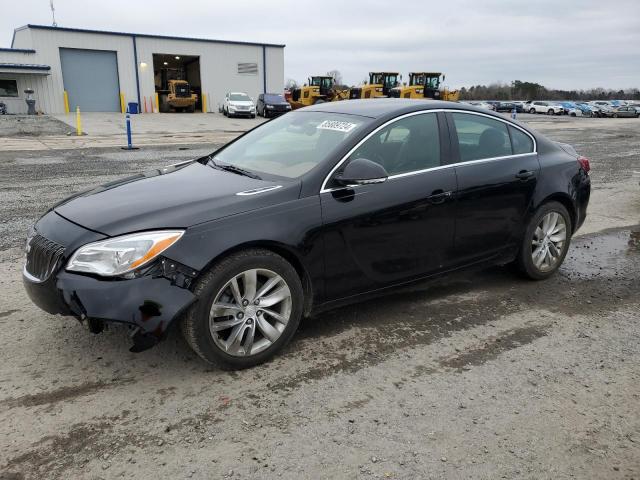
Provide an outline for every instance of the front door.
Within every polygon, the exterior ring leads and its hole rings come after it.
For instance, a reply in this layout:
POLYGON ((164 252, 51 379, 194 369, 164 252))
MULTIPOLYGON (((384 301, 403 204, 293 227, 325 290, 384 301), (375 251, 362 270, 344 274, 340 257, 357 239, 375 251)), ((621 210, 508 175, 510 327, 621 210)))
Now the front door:
POLYGON ((381 288, 436 272, 447 267, 453 244, 454 226, 454 207, 452 196, 456 188, 455 168, 442 166, 439 127, 436 113, 422 113, 401 118, 374 133, 351 154, 345 163, 356 158, 366 158, 382 165, 389 174, 388 180, 383 183, 341 188, 329 182, 330 190, 321 192, 321 198, 324 232, 327 300, 333 300, 381 288))
POLYGON ((520 240, 525 217, 531 204, 540 168, 533 140, 530 135, 507 122, 487 116, 468 113, 450 113, 449 120, 457 174, 455 255, 459 263, 467 263, 491 256, 520 240))

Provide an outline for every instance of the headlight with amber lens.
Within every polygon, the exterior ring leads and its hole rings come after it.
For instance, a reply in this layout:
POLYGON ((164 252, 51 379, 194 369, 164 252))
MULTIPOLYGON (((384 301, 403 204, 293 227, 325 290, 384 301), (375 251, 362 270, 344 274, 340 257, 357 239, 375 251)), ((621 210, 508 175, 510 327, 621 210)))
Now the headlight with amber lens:
POLYGON ((91 273, 103 276, 114 276, 124 274, 148 263, 179 240, 185 231, 173 230, 171 231, 154 231, 125 235, 85 245, 76 251, 67 264, 66 269, 70 271, 91 273))

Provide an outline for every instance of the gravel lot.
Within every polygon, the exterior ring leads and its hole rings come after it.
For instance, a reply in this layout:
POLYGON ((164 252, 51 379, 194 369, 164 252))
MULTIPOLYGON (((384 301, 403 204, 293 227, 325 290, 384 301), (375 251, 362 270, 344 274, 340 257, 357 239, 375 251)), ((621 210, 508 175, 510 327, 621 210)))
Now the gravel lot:
POLYGON ((193 354, 178 334, 143 354, 130 354, 127 329, 116 327, 94 337, 74 319, 46 315, 29 302, 21 287, 22 245, 26 229, 49 205, 73 192, 128 174, 210 152, 212 144, 177 145, 126 152, 116 148, 0 152, 0 339, 0 479, 85 478, 97 479, 216 478, 397 478, 640 479, 640 187, 640 125, 640 120, 567 118, 521 115, 521 119, 554 139, 571 143, 592 160, 593 194, 587 221, 579 233, 559 274, 544 283, 525 282, 504 267, 457 275, 439 283, 419 285, 382 298, 305 320, 291 345, 271 363, 241 372, 224 372, 208 367, 193 354))

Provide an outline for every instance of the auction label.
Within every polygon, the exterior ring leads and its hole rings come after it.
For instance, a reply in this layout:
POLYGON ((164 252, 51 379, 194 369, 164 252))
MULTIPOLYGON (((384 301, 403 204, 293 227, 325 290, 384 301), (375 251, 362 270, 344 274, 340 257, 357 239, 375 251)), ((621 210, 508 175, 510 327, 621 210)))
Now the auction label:
POLYGON ((340 121, 334 121, 326 120, 317 126, 317 129, 330 130, 342 132, 349 132, 355 128, 358 124, 348 122, 340 121))

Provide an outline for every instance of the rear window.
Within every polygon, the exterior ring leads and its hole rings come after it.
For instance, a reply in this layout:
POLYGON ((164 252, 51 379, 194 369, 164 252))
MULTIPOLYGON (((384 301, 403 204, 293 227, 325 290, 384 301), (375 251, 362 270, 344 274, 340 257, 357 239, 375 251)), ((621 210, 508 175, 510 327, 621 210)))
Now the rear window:
POLYGON ((509 126, 509 132, 511 137, 511 141, 513 149, 513 154, 524 154, 533 152, 533 142, 531 138, 525 133, 515 127, 509 126))
POLYGON ((507 130, 507 126, 504 122, 487 117, 479 115, 460 113, 452 113, 458 139, 459 145, 460 160, 464 162, 489 158, 499 157, 512 155, 511 141, 507 130))

